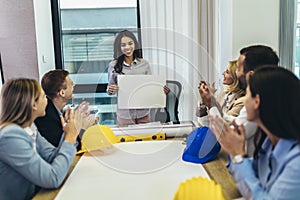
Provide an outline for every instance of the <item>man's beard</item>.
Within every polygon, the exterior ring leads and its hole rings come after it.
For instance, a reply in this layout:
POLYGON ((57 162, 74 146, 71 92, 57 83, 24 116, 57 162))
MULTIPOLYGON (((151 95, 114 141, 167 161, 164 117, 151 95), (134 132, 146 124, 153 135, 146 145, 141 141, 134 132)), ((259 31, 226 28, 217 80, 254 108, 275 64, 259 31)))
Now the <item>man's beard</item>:
POLYGON ((240 89, 246 90, 247 85, 246 82, 246 76, 244 75, 240 77, 239 77, 238 81, 239 79, 238 85, 240 89))

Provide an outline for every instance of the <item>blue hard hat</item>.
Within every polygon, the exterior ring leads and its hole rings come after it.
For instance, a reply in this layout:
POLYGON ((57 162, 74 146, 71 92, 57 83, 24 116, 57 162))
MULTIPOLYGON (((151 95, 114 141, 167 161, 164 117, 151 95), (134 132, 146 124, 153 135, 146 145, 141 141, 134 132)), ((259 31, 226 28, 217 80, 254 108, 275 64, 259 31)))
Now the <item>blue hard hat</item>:
POLYGON ((208 127, 204 126, 201 127, 194 130, 188 135, 187 140, 187 144, 183 154, 182 157, 183 160, 189 162, 196 163, 200 163, 202 164, 211 160, 218 154, 221 148, 221 147, 217 140, 215 136, 208 127))

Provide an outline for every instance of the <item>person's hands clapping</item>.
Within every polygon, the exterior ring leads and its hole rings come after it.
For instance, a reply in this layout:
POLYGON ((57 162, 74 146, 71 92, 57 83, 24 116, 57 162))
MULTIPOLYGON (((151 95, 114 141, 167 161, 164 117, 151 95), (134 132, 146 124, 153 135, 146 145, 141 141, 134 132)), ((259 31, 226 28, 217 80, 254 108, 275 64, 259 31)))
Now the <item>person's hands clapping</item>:
POLYGON ((87 102, 83 101, 79 106, 77 110, 75 112, 75 124, 79 132, 82 129, 86 129, 89 127, 98 123, 99 119, 98 117, 90 116, 89 105, 87 102))
POLYGON ((74 110, 69 107, 68 107, 65 114, 65 117, 61 116, 61 122, 63 126, 64 134, 64 140, 69 142, 73 144, 75 144, 77 136, 78 136, 79 132, 76 127, 75 125, 74 116, 74 110))
POLYGON ((91 116, 86 117, 83 121, 82 119, 82 124, 81 129, 86 129, 90 127, 91 126, 98 124, 99 120, 99 117, 95 116, 97 117, 91 116))
POLYGON ((246 154, 245 149, 245 130, 243 126, 244 125, 238 126, 234 121, 233 124, 232 123, 233 127, 232 129, 223 119, 218 116, 209 116, 210 124, 210 128, 215 135, 218 141, 222 147, 226 152, 232 156, 239 155, 244 155, 246 154))
POLYGON ((207 82, 203 81, 201 81, 198 86, 198 90, 201 97, 202 101, 203 104, 210 108, 211 106, 212 108, 212 102, 213 94, 210 90, 209 84, 207 82))
POLYGON ((117 93, 118 89, 118 86, 114 84, 112 84, 108 86, 108 93, 112 95, 117 93))
POLYGON ((208 88, 211 94, 215 94, 217 90, 215 86, 215 82, 213 82, 212 85, 208 84, 208 88))

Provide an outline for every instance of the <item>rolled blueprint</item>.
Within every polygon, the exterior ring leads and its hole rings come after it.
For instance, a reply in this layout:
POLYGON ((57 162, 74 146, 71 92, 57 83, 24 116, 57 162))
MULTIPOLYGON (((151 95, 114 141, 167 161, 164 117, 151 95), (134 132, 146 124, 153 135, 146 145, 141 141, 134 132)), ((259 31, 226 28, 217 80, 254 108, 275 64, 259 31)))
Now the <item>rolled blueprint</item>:
POLYGON ((128 135, 149 134, 155 134, 161 132, 165 132, 167 137, 178 137, 187 135, 195 129, 196 127, 195 123, 191 121, 192 122, 187 122, 180 124, 168 124, 152 123, 133 125, 125 127, 120 127, 116 126, 114 127, 110 127, 116 136, 124 135, 128 135))

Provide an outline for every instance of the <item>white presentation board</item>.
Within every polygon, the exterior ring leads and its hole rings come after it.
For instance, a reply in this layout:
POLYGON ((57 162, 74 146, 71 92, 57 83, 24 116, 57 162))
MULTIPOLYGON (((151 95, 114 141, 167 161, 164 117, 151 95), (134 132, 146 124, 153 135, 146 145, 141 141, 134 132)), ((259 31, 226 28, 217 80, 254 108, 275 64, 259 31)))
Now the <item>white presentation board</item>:
POLYGON ((118 88, 119 86, 118 95, 118 109, 131 109, 154 108, 161 108, 166 107, 166 95, 164 92, 163 88, 166 84, 166 80, 164 77, 157 75, 118 75, 118 88))

